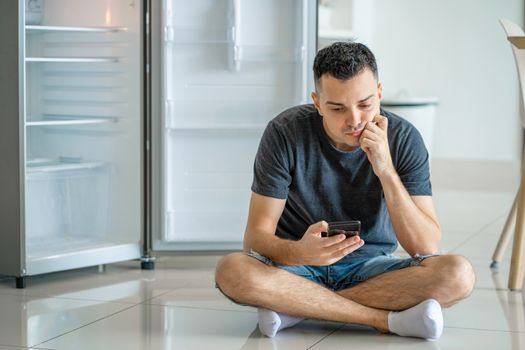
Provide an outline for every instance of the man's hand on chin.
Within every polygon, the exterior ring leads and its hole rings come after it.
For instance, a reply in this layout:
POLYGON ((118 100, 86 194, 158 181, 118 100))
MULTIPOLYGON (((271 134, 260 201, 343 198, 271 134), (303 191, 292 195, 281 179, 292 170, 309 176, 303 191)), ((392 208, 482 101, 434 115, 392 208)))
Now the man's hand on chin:
POLYGON ((395 172, 390 152, 387 135, 388 125, 388 119, 378 113, 373 119, 373 120, 367 123, 359 139, 361 149, 363 149, 372 165, 374 173, 380 178, 392 172, 395 172))

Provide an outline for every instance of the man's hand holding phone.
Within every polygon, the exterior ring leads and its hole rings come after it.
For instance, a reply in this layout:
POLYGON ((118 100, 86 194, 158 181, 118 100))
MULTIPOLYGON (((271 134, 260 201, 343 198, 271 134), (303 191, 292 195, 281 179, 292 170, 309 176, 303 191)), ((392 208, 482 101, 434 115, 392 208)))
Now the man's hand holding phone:
MULTIPOLYGON (((320 221, 310 226, 305 233, 301 240, 297 241, 296 250, 296 258, 300 265, 325 266, 333 264, 345 256, 360 248, 364 243, 356 233, 356 229, 347 230, 339 226, 333 226, 331 231, 328 223, 325 221, 320 221)), ((350 227, 355 229, 355 226, 350 227)))

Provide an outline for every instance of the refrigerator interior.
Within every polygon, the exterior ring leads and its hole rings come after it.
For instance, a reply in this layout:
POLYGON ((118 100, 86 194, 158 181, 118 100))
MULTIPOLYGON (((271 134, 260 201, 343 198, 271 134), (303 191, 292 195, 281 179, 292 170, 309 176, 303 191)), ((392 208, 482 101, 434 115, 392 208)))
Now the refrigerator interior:
POLYGON ((154 240, 155 250, 216 249, 240 248, 246 221, 250 195, 253 162, 260 138, 268 121, 284 110, 294 105, 308 102, 312 85, 311 72, 311 59, 315 50, 315 24, 316 2, 308 0, 201 0, 189 2, 178 0, 163 0, 161 38, 161 92, 162 186, 161 233, 154 240))
POLYGON ((25 210, 27 275, 139 257, 142 228, 142 180, 141 27, 141 2, 130 0, 44 0, 39 19, 35 20, 26 10, 25 45, 25 119, 26 149, 25 210))

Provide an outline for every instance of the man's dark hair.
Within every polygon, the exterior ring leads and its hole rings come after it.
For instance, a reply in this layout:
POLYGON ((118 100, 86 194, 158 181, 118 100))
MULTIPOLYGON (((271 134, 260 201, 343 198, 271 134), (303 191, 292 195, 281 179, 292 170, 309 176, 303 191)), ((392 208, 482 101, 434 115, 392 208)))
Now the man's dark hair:
POLYGON ((378 76, 376 60, 373 54, 368 47, 361 43, 349 42, 337 42, 320 50, 315 57, 313 66, 314 78, 316 88, 318 91, 320 78, 324 75, 329 75, 340 80, 348 80, 363 72, 365 68, 369 68, 372 72, 377 80, 378 76))

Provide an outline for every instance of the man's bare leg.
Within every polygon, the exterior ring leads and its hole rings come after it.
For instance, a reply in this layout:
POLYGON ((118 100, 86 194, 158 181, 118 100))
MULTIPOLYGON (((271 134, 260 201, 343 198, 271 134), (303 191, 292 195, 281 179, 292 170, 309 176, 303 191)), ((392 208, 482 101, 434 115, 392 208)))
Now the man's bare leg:
POLYGON ((468 296, 472 291, 475 281, 475 277, 473 269, 469 262, 462 256, 448 255, 427 258, 420 265, 385 273, 377 276, 348 289, 342 290, 336 293, 344 297, 366 306, 388 310, 404 310, 420 303, 424 300, 431 298, 437 300, 443 307, 447 307, 468 296))
MULTIPOLYGON (((235 253, 227 256, 220 261, 217 268, 216 279, 218 285, 225 294, 237 302, 243 304, 254 305, 289 315, 300 317, 361 324, 371 326, 382 332, 388 332, 393 327, 389 327, 389 311, 365 306, 337 294, 311 281, 275 267, 268 266, 247 255, 239 253, 235 253)), ((420 334, 402 334, 430 338, 436 335, 420 334)))

